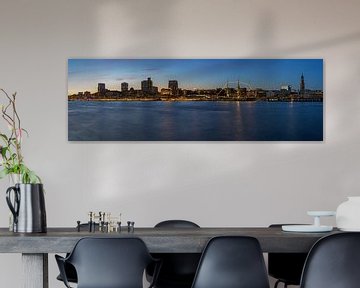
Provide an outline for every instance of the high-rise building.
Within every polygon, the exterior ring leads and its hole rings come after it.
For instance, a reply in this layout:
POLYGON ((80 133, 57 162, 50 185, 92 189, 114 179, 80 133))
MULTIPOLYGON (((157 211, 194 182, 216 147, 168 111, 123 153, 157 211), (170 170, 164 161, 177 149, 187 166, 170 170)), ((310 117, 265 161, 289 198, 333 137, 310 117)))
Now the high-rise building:
POLYGON ((106 92, 105 83, 98 83, 98 91, 99 95, 105 95, 106 92))
POLYGON ((151 91, 153 94, 157 94, 158 92, 158 87, 156 86, 152 86, 151 91))
POLYGON ((305 92, 305 84, 303 72, 301 76, 300 87, 300 94, 304 94, 305 92))
POLYGON ((121 92, 127 92, 128 90, 128 83, 126 82, 122 82, 121 85, 121 92))
POLYGON ((287 91, 287 92, 291 92, 291 86, 289 85, 282 85, 280 88, 280 90, 287 91))
POLYGON ((153 93, 153 85, 152 81, 150 77, 148 77, 147 80, 143 80, 141 83, 141 90, 146 93, 153 93))
POLYGON ((172 93, 172 95, 177 95, 178 93, 178 81, 176 80, 169 80, 168 84, 168 88, 171 89, 172 93))

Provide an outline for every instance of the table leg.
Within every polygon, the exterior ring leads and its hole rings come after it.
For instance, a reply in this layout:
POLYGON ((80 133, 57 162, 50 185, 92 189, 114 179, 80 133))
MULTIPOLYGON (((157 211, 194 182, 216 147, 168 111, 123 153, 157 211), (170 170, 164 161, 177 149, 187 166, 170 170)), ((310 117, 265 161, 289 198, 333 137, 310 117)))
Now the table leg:
POLYGON ((22 262, 23 284, 23 288, 48 288, 48 254, 38 254, 22 253, 22 262))

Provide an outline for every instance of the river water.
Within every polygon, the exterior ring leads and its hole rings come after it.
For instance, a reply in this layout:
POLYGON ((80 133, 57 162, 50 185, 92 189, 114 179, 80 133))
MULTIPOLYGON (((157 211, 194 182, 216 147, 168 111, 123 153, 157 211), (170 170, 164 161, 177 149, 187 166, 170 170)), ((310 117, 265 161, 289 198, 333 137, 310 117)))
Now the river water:
POLYGON ((323 141, 323 103, 315 102, 250 102, 164 102, 158 101, 146 102, 136 101, 128 102, 68 101, 68 141, 323 141))

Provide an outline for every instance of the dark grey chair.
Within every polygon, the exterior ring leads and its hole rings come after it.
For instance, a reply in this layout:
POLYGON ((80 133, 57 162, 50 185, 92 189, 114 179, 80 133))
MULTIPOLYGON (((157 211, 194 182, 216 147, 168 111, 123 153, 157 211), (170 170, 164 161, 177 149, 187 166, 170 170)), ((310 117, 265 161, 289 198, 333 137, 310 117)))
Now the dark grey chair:
POLYGON ((197 224, 193 222, 186 220, 166 220, 156 224, 154 227, 157 228, 199 228, 201 227, 197 224))
POLYGON ((192 288, 269 288, 267 273, 261 248, 257 239, 252 237, 242 236, 221 236, 210 239, 202 255, 195 277, 192 288))
MULTIPOLYGON (((77 288, 91 288, 95 287, 108 288, 143 288, 143 275, 144 271, 148 265, 157 261, 151 257, 145 244, 140 238, 102 238, 83 238, 78 241, 73 250, 68 257, 64 258, 58 255, 55 256, 60 272, 60 274, 66 287, 70 287, 65 270, 65 262, 73 265, 77 274, 77 288)), ((157 265, 154 273, 154 282, 159 269, 160 265, 157 265)), ((153 282, 150 286, 153 287, 153 282)))
POLYGON ((360 232, 350 232, 348 233, 342 233, 334 234, 322 238, 317 242, 314 245, 310 251, 306 261, 301 281, 300 288, 356 288, 360 287, 360 232))
MULTIPOLYGON (((77 274, 75 268, 69 263, 65 262, 64 265, 65 273, 67 277, 67 281, 73 283, 77 283, 77 274)), ((87 223, 82 223, 80 226, 81 230, 85 228, 87 231, 89 228, 89 224, 87 223)), ((59 274, 56 279, 63 282, 63 278, 62 278, 61 274, 59 274)), ((95 229, 98 229, 99 225, 97 222, 95 225, 95 229)), ((67 258, 69 255, 69 253, 67 253, 66 256, 67 258)))
MULTIPOLYGON (((277 280, 273 288, 277 288, 280 283, 283 283, 285 288, 289 285, 300 285, 300 281, 302 272, 307 255, 307 253, 268 253, 268 274, 277 280)), ((283 225, 289 225, 287 224, 273 224, 268 227, 273 228, 279 228, 283 225)))
MULTIPOLYGON (((155 284, 155 288, 190 288, 192 284, 196 271, 201 255, 200 253, 159 253, 155 254, 151 254, 162 261, 162 266, 155 284)), ((168 228, 172 229, 179 228, 191 228, 196 229, 200 227, 191 221, 183 220, 167 220, 159 223, 155 225, 155 228, 160 229, 168 228)), ((151 281, 153 274, 153 268, 151 265, 147 270, 147 279, 151 281)))
MULTIPOLYGON (((65 262, 64 263, 64 272, 66 276, 68 282, 75 283, 77 283, 77 274, 75 269, 73 265, 69 263, 65 262)), ((56 278, 58 280, 64 282, 63 278, 62 277, 60 273, 56 278)), ((67 258, 69 254, 67 254, 66 256, 67 258)))

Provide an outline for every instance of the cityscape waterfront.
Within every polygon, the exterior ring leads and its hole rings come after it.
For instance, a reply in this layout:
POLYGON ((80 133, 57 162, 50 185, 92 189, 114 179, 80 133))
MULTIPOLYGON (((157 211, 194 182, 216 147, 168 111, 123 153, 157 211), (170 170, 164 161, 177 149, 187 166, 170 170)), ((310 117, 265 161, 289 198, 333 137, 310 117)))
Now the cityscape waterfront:
POLYGON ((129 83, 125 82, 119 83, 120 90, 113 90, 107 89, 105 83, 98 83, 97 88, 97 92, 92 93, 89 91, 80 91, 74 94, 68 95, 68 101, 80 100, 87 101, 263 101, 302 102, 323 102, 323 90, 316 90, 306 89, 304 74, 301 74, 299 82, 299 88, 295 89, 290 85, 282 85, 277 89, 268 90, 261 88, 254 88, 249 85, 242 85, 240 80, 233 82, 228 81, 221 87, 210 89, 190 89, 180 88, 178 80, 173 79, 168 81, 168 87, 160 89, 153 84, 153 80, 149 77, 141 82, 141 89, 129 88, 129 83))
POLYGON ((68 59, 68 140, 73 141, 323 141, 323 59, 68 59))

